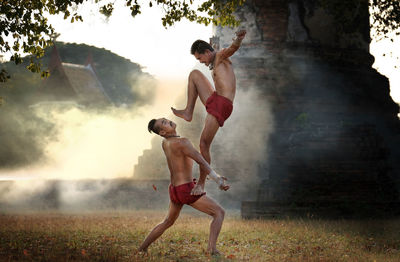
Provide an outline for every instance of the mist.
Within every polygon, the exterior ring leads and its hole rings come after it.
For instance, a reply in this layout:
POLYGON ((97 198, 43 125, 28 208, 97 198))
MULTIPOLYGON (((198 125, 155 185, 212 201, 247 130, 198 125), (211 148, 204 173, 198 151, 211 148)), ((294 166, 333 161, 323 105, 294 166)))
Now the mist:
MULTIPOLYGON (((174 116, 169 107, 183 108, 186 102, 187 77, 185 80, 162 79, 158 81, 153 97, 145 87, 150 84, 145 81, 136 86, 135 92, 144 92, 141 97, 147 97, 150 102, 144 105, 109 107, 100 110, 87 108, 69 103, 43 103, 29 108, 35 117, 51 126, 38 140, 41 147, 42 157, 25 165, 0 170, 1 184, 0 206, 6 210, 51 209, 64 210, 87 210, 98 209, 166 207, 168 203, 167 188, 169 181, 169 173, 164 155, 161 149, 161 138, 147 131, 148 121, 153 118, 166 117, 177 123, 179 134, 190 139, 197 150, 206 114, 205 108, 198 99, 195 110, 193 121, 189 123, 174 116), (146 158, 146 153, 152 152, 148 162, 138 163, 140 158, 146 158)), ((212 182, 207 182, 206 189, 209 195, 236 209, 242 199, 254 198, 256 193, 253 189, 259 184, 258 170, 266 158, 268 137, 273 128, 273 121, 270 110, 258 88, 244 90, 238 87, 232 115, 218 132, 212 145, 212 167, 220 174, 228 178, 231 188, 228 192, 221 192, 212 182)), ((199 69, 211 80, 210 72, 204 67, 197 65, 195 69, 199 69)), ((192 175, 198 178, 199 170, 196 164, 192 175)))
POLYGON ((12 154, 7 159, 11 159, 13 153, 19 157, 32 160, 9 166, 4 164, 0 176, 18 174, 28 177, 61 179, 106 178, 120 177, 132 175, 132 160, 148 145, 145 140, 135 138, 144 135, 144 129, 139 129, 146 124, 146 113, 157 109, 148 105, 137 108, 135 104, 131 106, 123 105, 119 107, 111 106, 104 108, 97 108, 85 107, 73 102, 56 102, 42 102, 28 106, 21 111, 14 107, 15 114, 3 115, 7 122, 7 117, 20 124, 4 130, 2 140, 5 140, 7 151, 12 154), (40 158, 28 157, 40 153, 40 158), (18 140, 22 140, 21 144, 18 140))
MULTIPOLYGON (((259 169, 264 166, 267 158, 267 151, 269 135, 274 130, 273 118, 268 104, 262 101, 262 97, 257 89, 243 91, 238 89, 234 103, 234 108, 231 116, 220 129, 217 134, 212 145, 211 155, 213 168, 221 175, 226 176, 231 187, 228 192, 213 192, 220 200, 225 202, 230 200, 227 205, 238 208, 241 201, 252 199, 256 198, 258 186, 260 184, 259 169)), ((213 183, 209 183, 208 188, 213 188, 217 186, 213 183)))
MULTIPOLYGON (((239 209, 241 201, 256 198, 258 186, 261 181, 259 169, 265 169, 267 165, 268 138, 274 129, 274 122, 270 107, 262 91, 262 87, 255 86, 245 87, 238 85, 231 116, 225 121, 224 126, 219 129, 211 145, 211 166, 219 174, 226 177, 231 188, 225 192, 220 191, 212 180, 207 180, 205 189, 208 194, 227 208, 239 209)), ((151 149, 146 150, 135 167, 135 179, 169 179, 169 173, 166 160, 161 148, 161 137, 154 135, 151 149)), ((200 135, 204 126, 204 120, 207 113, 203 104, 197 99, 192 122, 187 122, 175 116, 169 111, 167 115, 162 115, 157 117, 165 116, 177 123, 177 133, 189 139, 197 150, 199 150, 200 135)), ((180 88, 180 94, 173 103, 173 107, 180 109, 185 107, 187 99, 187 89, 186 85, 180 88)), ((210 71, 202 65, 194 68, 199 70, 212 82, 210 71)), ((199 166, 194 163, 193 177, 199 178, 199 166)), ((235 69, 236 74, 240 74, 239 69, 235 69)))
MULTIPOLYGON (((16 122, 22 122, 20 132, 25 133, 28 128, 34 136, 27 137, 24 141, 13 148, 9 147, 9 152, 14 152, 19 157, 18 153, 24 155, 34 155, 25 161, 17 161, 15 165, 4 165, 0 172, 0 206, 2 210, 57 209, 57 210, 72 209, 115 208, 128 200, 133 203, 130 208, 145 207, 143 201, 133 201, 144 195, 139 194, 142 189, 151 189, 150 194, 162 192, 161 188, 155 192, 152 185, 136 184, 131 188, 124 190, 134 193, 123 197, 124 187, 130 183, 134 176, 133 171, 139 157, 145 150, 150 148, 153 136, 147 132, 148 121, 170 110, 176 86, 181 85, 180 80, 168 79, 158 80, 156 84, 145 77, 136 82, 132 91, 136 94, 141 93, 141 104, 110 106, 103 108, 91 108, 68 102, 51 102, 39 103, 29 107, 29 114, 22 114, 24 118, 16 119, 17 114, 9 115, 16 122), (30 115, 34 116, 34 121, 26 116, 30 115), (26 120, 30 120, 29 125, 25 125, 26 120), (166 98, 166 93, 172 94, 166 98)), ((9 146, 13 145, 14 140, 24 135, 15 136, 12 131, 7 133, 1 128, 9 146)))

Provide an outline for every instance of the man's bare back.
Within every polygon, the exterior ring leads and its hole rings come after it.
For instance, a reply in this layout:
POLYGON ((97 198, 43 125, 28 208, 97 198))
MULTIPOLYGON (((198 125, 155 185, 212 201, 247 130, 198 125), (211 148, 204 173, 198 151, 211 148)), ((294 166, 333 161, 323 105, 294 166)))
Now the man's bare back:
POLYGON ((189 146, 190 141, 186 138, 174 137, 163 140, 162 145, 163 150, 165 154, 170 172, 171 182, 172 185, 176 186, 187 183, 192 181, 192 173, 193 161, 191 158, 184 154, 184 148, 189 146))

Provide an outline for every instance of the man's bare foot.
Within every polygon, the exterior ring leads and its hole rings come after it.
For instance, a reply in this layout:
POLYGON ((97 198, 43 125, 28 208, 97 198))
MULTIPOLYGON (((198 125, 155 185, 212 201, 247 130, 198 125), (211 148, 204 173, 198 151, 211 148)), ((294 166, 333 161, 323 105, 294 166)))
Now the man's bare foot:
POLYGON ((212 249, 214 250, 207 250, 206 254, 213 256, 219 256, 217 257, 222 256, 223 256, 223 252, 222 254, 219 250, 216 249, 212 249))
POLYGON ((189 122, 192 120, 192 114, 191 114, 185 110, 178 110, 172 107, 171 108, 172 112, 177 116, 184 119, 185 120, 189 122))
POLYGON ((134 251, 134 255, 141 256, 139 257, 144 257, 148 256, 148 251, 146 248, 145 250, 141 249, 136 249, 138 250, 134 251))

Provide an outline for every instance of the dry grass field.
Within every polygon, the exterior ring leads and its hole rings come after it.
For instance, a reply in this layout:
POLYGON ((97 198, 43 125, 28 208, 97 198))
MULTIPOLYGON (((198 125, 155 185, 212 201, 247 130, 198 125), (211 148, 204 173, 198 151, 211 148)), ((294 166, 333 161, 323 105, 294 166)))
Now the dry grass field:
POLYGON ((332 220, 296 219, 242 220, 237 212, 232 213, 228 212, 219 238, 218 248, 225 254, 220 257, 211 257, 205 254, 207 243, 210 218, 198 213, 184 212, 177 221, 163 236, 150 246, 148 256, 135 254, 136 249, 151 229, 165 217, 165 211, 129 211, 125 212, 101 212, 80 214, 76 213, 25 213, 0 215, 0 261, 201 261, 362 261, 380 261, 385 262, 400 261, 400 219, 382 220, 332 220))

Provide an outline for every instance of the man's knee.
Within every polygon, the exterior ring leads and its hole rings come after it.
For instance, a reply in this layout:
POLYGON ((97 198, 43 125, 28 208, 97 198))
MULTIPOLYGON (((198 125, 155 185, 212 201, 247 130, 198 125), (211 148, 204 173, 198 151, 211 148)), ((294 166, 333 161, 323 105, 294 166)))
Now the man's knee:
POLYGON ((225 215, 225 211, 222 207, 218 206, 214 211, 212 215, 215 218, 221 218, 223 219, 225 215))
POLYGON ((192 76, 196 76, 200 74, 202 74, 200 70, 196 69, 194 69, 190 72, 189 77, 192 76))
POLYGON ((219 216, 223 218, 224 218, 225 214, 225 210, 221 207, 219 211, 219 216))
POLYGON ((201 71, 197 70, 199 69, 195 69, 191 71, 189 75, 189 80, 191 79, 193 80, 202 75, 201 71))

